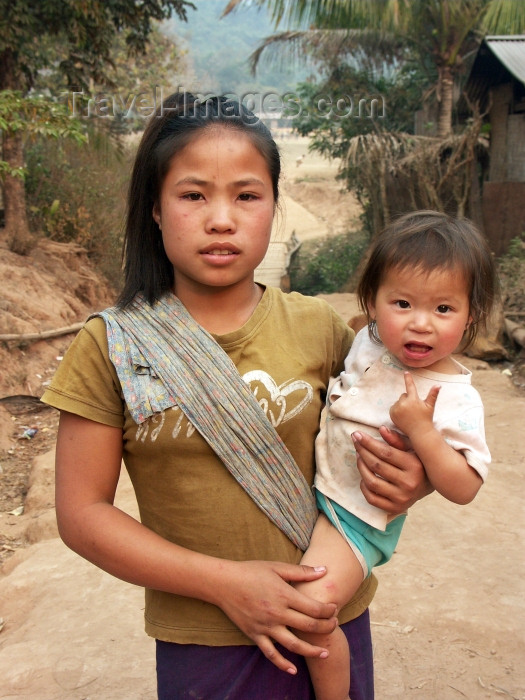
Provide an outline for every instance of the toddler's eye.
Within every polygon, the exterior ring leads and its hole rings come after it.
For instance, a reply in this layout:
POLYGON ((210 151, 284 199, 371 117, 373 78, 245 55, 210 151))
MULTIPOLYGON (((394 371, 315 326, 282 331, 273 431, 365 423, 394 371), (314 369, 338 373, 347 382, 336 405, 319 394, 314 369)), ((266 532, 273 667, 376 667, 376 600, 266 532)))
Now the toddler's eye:
POLYGON ((408 301, 404 300, 398 300, 395 302, 397 306, 402 309, 406 309, 410 307, 410 303, 408 301))
POLYGON ((449 305, 442 304, 437 307, 437 311, 442 314, 446 313, 451 310, 451 307, 447 306, 449 305))

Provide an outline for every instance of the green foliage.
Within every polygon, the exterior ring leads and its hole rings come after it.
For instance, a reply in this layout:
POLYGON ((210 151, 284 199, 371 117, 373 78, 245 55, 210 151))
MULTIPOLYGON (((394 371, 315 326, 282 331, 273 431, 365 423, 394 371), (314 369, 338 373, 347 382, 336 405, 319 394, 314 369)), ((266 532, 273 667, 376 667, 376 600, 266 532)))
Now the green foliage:
POLYGON ((446 137, 452 130, 453 85, 464 70, 465 65, 486 33, 519 34, 525 30, 525 3, 514 0, 434 0, 416 2, 392 0, 266 0, 230 0, 228 12, 239 6, 252 5, 265 6, 273 19, 274 25, 287 24, 294 31, 282 32, 267 38, 251 56, 255 65, 266 50, 288 49, 288 56, 304 56, 312 53, 322 64, 337 65, 349 55, 362 66, 370 64, 380 65, 381 59, 393 66, 403 57, 403 48, 424 66, 431 63, 434 76, 433 96, 437 110, 437 133, 439 137, 446 137))
MULTIPOLYGON (((161 21, 176 13, 183 21, 187 16, 187 10, 196 6, 186 0, 81 0, 0 0, 0 91, 20 90, 10 94, 11 99, 25 100, 35 82, 36 76, 46 71, 55 71, 62 75, 69 89, 83 90, 91 85, 111 85, 109 70, 114 64, 112 53, 115 37, 120 35, 124 38, 128 56, 137 56, 144 53, 155 21, 161 21)), ((75 123, 67 113, 67 108, 60 114, 56 114, 55 98, 47 101, 48 118, 28 114, 29 103, 21 103, 3 113, 5 130, 3 145, 5 160, 1 167, 4 177, 5 221, 6 236, 11 250, 20 252, 28 249, 32 236, 28 226, 24 188, 12 175, 21 175, 23 142, 20 134, 29 132, 53 137, 76 136, 75 123)), ((76 221, 76 227, 88 228, 85 222, 76 221)), ((66 204, 62 203, 56 211, 65 211, 66 204)), ((76 213, 77 218, 84 211, 80 209, 76 213)), ((38 104, 44 109, 44 100, 38 104)))
MULTIPOLYGON (((58 104, 37 95, 32 95, 25 97, 19 91, 5 90, 0 92, 0 130, 8 134, 23 132, 27 138, 34 138, 40 136, 48 138, 68 138, 82 144, 87 139, 84 128, 79 121, 71 117, 64 105, 58 104)), ((24 178, 26 173, 25 169, 12 167, 9 163, 0 159, 0 177, 7 175, 24 178)))
POLYGON ((0 159, 0 182, 8 175, 14 177, 19 178, 23 180, 26 174, 26 169, 12 166, 6 161, 0 159))
MULTIPOLYGON (((377 206, 384 207, 382 186, 385 173, 391 166, 382 139, 389 141, 389 133, 410 134, 414 133, 414 112, 421 107, 422 96, 429 85, 427 74, 418 66, 408 62, 395 73, 375 74, 342 63, 325 82, 320 84, 306 83, 299 86, 298 91, 304 111, 293 120, 294 127, 301 135, 310 137, 310 150, 316 151, 328 158, 340 159, 339 179, 344 181, 346 188, 355 192, 364 209, 363 223, 371 235, 378 225, 375 219, 377 206), (321 114, 317 106, 321 96, 330 96, 335 107, 330 113, 321 114), (357 140, 364 144, 358 160, 349 156, 357 140), (376 100, 376 112, 371 109, 372 99, 376 100), (341 109, 337 112, 337 99, 341 99, 341 109), (359 109, 359 100, 363 101, 364 110, 359 109), (348 111, 348 106, 352 101, 352 109, 348 111), (382 172, 381 163, 385 166, 382 172)), ((400 156, 401 150, 397 149, 395 157, 400 156)))
POLYGON ((291 289, 309 295, 314 295, 322 293, 334 293, 342 290, 355 271, 359 263, 366 246, 366 237, 352 232, 303 243, 293 256, 290 267, 290 283, 291 289))
POLYGON ((511 240, 506 253, 497 259, 498 272, 500 283, 501 293, 503 305, 505 312, 511 315, 514 311, 521 313, 525 307, 525 231, 521 237, 517 237, 511 240))
POLYGON ((27 171, 26 188, 29 217, 33 229, 38 230, 51 239, 62 242, 73 242, 87 249, 99 267, 114 284, 119 280, 120 270, 125 194, 124 190, 129 170, 127 159, 108 137, 96 148, 62 140, 50 141, 39 137, 26 150, 27 171))
MULTIPOLYGON (((36 86, 41 91, 53 95, 59 95, 71 115, 83 119, 96 120, 97 127, 117 135, 144 128, 145 120, 150 116, 161 99, 178 88, 180 71, 184 68, 184 53, 176 43, 154 26, 151 31, 146 52, 130 56, 124 34, 118 32, 113 39, 111 50, 111 62, 106 71, 106 84, 91 83, 89 88, 67 88, 64 84, 64 76, 57 70, 51 70, 40 73, 36 78, 36 86)), ((56 47, 57 58, 55 62, 58 66, 62 47, 56 47)))
POLYGON ((195 7, 189 0, 149 0, 143 3, 132 0, 42 0, 0 0, 0 89, 12 88, 16 85, 30 88, 38 71, 52 66, 58 46, 61 52, 59 70, 67 79, 69 85, 86 86, 90 78, 98 82, 106 82, 108 69, 111 65, 111 51, 115 34, 123 33, 130 54, 136 55, 144 52, 154 20, 161 21, 175 13, 182 19, 187 18, 187 10, 195 7))
POLYGON ((294 119, 293 126, 302 136, 312 136, 311 149, 331 158, 343 158, 347 152, 349 140, 358 134, 392 131, 414 133, 414 112, 421 107, 423 94, 429 86, 428 78, 418 67, 407 63, 394 73, 379 76, 344 63, 339 65, 323 83, 303 83, 298 86, 298 94, 303 108, 300 115, 294 119), (329 98, 331 104, 320 110, 320 101, 329 98))
POLYGON ((516 237, 511 240, 508 246, 507 253, 503 257, 503 258, 525 260, 525 231, 521 237, 516 237))

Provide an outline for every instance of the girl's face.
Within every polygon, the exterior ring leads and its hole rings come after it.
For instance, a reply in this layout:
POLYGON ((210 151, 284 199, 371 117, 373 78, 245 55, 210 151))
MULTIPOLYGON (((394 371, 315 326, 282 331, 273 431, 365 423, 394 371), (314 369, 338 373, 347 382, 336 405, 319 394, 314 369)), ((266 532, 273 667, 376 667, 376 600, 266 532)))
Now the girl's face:
POLYGON ((374 303, 369 305, 370 316, 376 321, 379 336, 386 347, 401 363, 413 368, 425 368, 444 373, 453 372, 449 357, 457 348, 470 321, 468 288, 461 270, 452 268, 448 270, 442 269, 429 272, 418 272, 411 269, 390 269, 385 275, 379 287, 374 303))
POLYGON ((158 204, 154 206, 153 217, 161 229, 165 251, 175 271, 175 293, 179 296, 187 290, 199 292, 243 285, 253 285, 254 270, 263 259, 269 244, 275 205, 271 178, 266 161, 249 138, 241 132, 218 127, 201 133, 172 158, 169 170, 164 180, 158 204))

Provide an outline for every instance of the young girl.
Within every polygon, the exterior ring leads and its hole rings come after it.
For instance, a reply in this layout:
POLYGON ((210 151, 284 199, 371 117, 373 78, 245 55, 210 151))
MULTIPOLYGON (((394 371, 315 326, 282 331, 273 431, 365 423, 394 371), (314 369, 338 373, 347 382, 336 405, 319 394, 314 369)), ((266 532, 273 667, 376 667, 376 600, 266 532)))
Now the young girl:
MULTIPOLYGON (((408 436, 412 448, 421 460, 432 486, 446 498, 458 504, 470 503, 486 478, 490 456, 484 437, 483 407, 478 392, 470 385, 471 373, 450 355, 464 342, 463 349, 471 343, 491 312, 496 288, 495 266, 487 244, 471 222, 427 210, 402 216, 377 237, 358 287, 358 298, 370 325, 358 333, 345 362, 345 369, 329 387, 326 420, 316 441, 317 470, 315 484, 320 515, 302 564, 313 564, 321 560, 327 565, 328 574, 316 582, 296 584, 299 590, 322 601, 337 603, 338 608, 353 596, 374 566, 388 562, 396 545, 406 516, 375 507, 363 497, 353 444, 355 431, 377 435, 381 425, 408 436)), ((300 635, 303 639, 330 649, 328 659, 307 659, 317 700, 344 700, 349 697, 348 646, 339 629, 328 635, 300 635)))
MULTIPOLYGON (((148 124, 139 147, 130 183, 125 248, 125 283, 117 306, 90 319, 74 341, 43 400, 61 410, 56 459, 56 511, 61 536, 70 547, 111 574, 146 588, 145 630, 157 640, 158 697, 162 699, 203 698, 207 700, 310 699, 314 696, 303 656, 326 655, 328 650, 300 640, 292 629, 328 634, 337 624, 334 604, 324 604, 294 589, 293 584, 324 576, 323 558, 312 567, 299 565, 317 515, 311 490, 314 474, 314 443, 329 377, 340 372, 353 337, 346 324, 322 301, 256 285, 253 273, 267 251, 278 194, 280 168, 279 151, 265 126, 241 105, 222 97, 199 103, 189 94, 176 94, 166 100, 148 124), (113 506, 122 458, 131 477, 140 510, 140 523, 113 506)), ((387 503, 391 513, 400 513, 430 490, 420 462, 393 434, 389 446, 363 435, 360 470, 371 504, 387 503)), ((355 699, 373 698, 372 658, 368 607, 377 583, 369 578, 338 617, 355 658, 355 699)))

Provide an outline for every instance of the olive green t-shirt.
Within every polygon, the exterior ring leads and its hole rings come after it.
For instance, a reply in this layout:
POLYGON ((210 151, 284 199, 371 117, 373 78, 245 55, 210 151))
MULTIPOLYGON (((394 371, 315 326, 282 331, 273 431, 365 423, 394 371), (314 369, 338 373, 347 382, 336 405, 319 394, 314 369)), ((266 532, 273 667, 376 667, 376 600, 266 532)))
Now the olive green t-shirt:
MULTIPOLYGON (((217 557, 234 560, 262 560, 298 563, 303 555, 255 504, 176 405, 151 416, 139 425, 133 421, 126 407, 116 372, 109 358, 105 325, 100 317, 89 321, 73 342, 42 400, 55 407, 123 430, 123 459, 134 487, 142 523, 167 539, 189 549, 217 557)), ((280 435, 309 483, 314 483, 314 444, 329 378, 340 373, 354 333, 325 301, 295 293, 285 294, 276 288, 268 288, 248 322, 238 330, 215 338, 237 367, 244 380, 251 388, 261 407, 280 435)), ((210 645, 223 645, 252 643, 218 607, 195 599, 147 589, 145 616, 147 633, 164 641, 210 645)), ((368 607, 377 586, 376 580, 371 576, 363 584, 351 603, 340 613, 341 622, 353 619, 368 607)))

